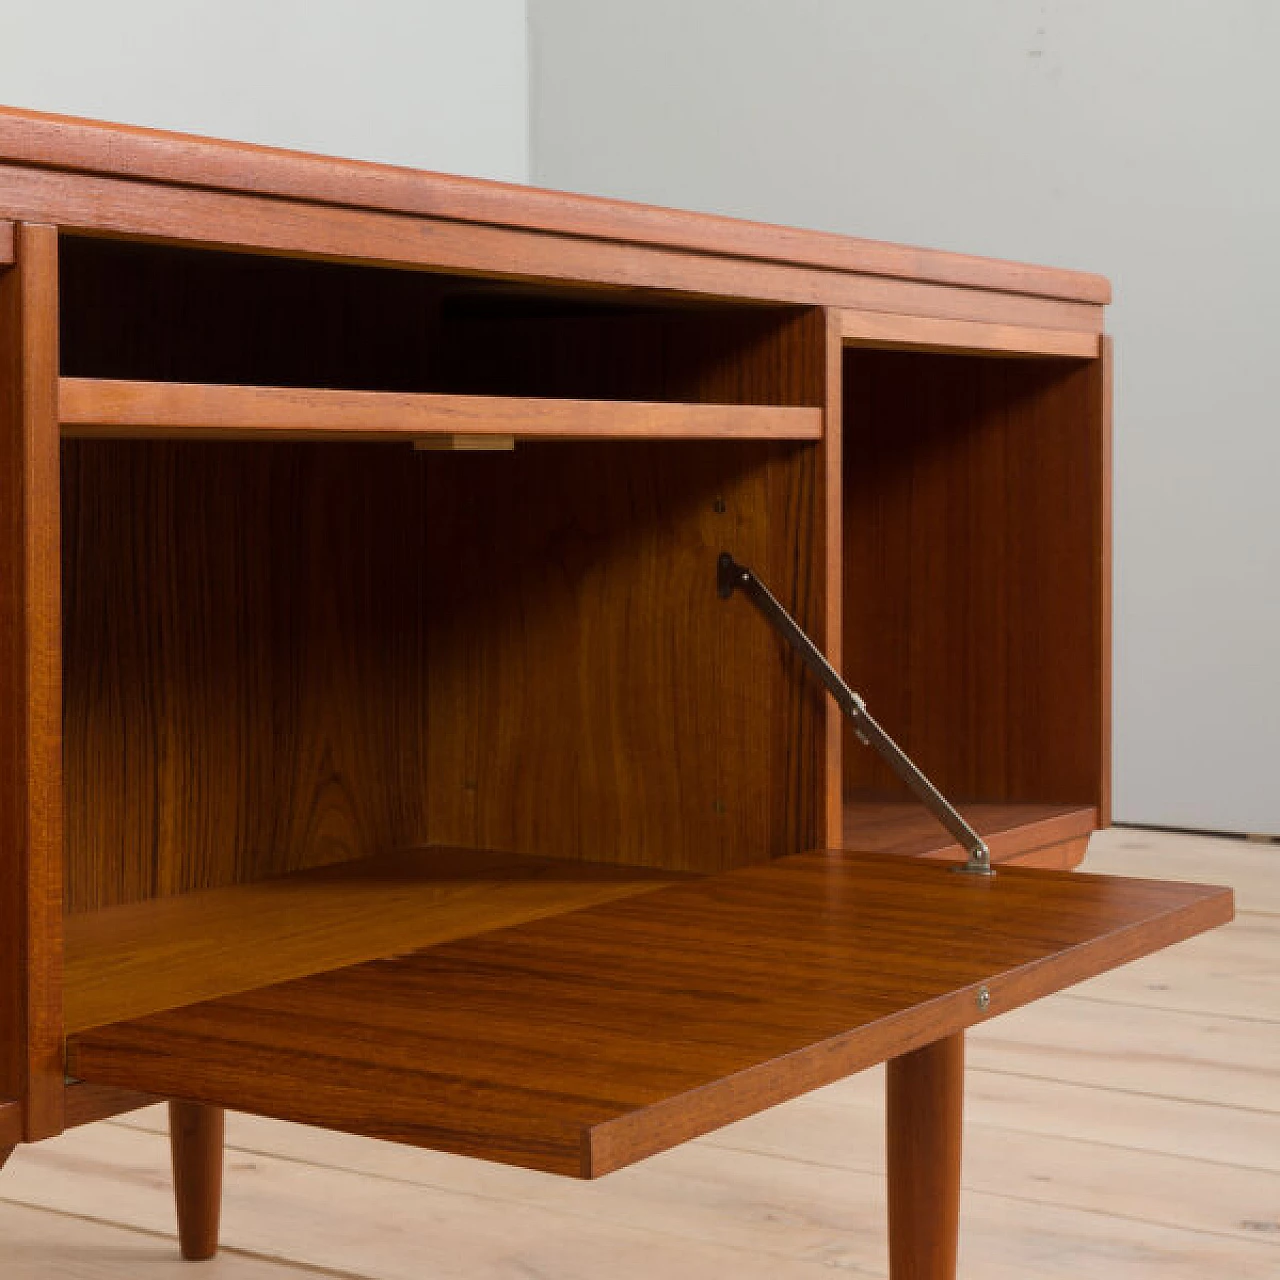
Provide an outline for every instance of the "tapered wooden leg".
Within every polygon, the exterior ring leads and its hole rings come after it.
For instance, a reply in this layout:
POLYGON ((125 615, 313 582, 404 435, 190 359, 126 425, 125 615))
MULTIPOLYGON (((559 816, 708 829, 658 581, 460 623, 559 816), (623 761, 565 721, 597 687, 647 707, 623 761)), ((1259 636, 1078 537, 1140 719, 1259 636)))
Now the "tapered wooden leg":
POLYGON ((224 1113, 221 1108, 192 1103, 174 1101, 169 1104, 171 1153, 181 1255, 188 1261, 206 1261, 216 1254, 218 1246, 222 1185, 224 1126, 224 1113))
POLYGON ((956 1280, 962 1135, 964 1034, 957 1034, 887 1063, 887 1124, 890 1267, 891 1280, 956 1280))

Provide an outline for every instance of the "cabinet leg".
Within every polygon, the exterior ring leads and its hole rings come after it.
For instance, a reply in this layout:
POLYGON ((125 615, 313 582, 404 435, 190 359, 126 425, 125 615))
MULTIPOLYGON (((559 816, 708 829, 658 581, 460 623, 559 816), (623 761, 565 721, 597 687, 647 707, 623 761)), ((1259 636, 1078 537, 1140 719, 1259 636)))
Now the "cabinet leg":
POLYGON ((890 1267, 891 1280, 956 1280, 962 1135, 964 1034, 957 1034, 888 1062, 886 1091, 890 1267))
POLYGON ((222 1108, 193 1103, 173 1101, 169 1103, 170 1140, 179 1236, 182 1255, 187 1261, 203 1261, 214 1257, 218 1247, 223 1167, 224 1116, 222 1108))

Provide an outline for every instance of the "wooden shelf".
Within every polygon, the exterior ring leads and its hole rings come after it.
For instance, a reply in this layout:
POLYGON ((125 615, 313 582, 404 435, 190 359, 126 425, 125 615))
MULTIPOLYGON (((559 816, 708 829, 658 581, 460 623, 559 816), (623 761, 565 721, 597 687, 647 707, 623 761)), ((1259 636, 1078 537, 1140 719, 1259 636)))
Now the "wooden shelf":
POLYGON ((679 873, 452 848, 425 847, 224 889, 176 895, 69 917, 65 923, 65 1020, 68 1033, 428 946, 653 889, 681 878, 679 873))
POLYGON ((79 1079, 245 1110, 575 1176, 598 1176, 887 1058, 898 1056, 1230 919, 1230 890, 1019 868, 1003 869, 993 878, 962 876, 936 864, 879 855, 812 853, 670 887, 393 959, 379 961, 78 1034, 68 1043, 68 1070, 79 1079))
MULTIPOLYGON (((460 849, 425 848, 316 869, 224 889, 175 895, 68 917, 66 924, 66 1026, 68 1033, 411 950, 653 889, 683 878, 680 873, 460 849)), ((960 859, 962 853, 926 812, 912 802, 867 798, 846 805, 845 843, 850 850, 960 859)), ((1094 828, 1094 809, 1039 805, 967 805, 964 812, 991 844, 997 862, 1018 861, 1050 845, 1087 836, 1094 828)))
POLYGON ((556 399, 516 397, 401 393, 136 381, 66 377, 59 379, 59 415, 64 437, 228 439, 354 439, 409 442, 434 438, 485 437, 550 440, 721 439, 816 440, 822 436, 822 412, 816 408, 752 405, 556 399))
MULTIPOLYGON (((1065 868, 1078 863, 1088 836, 1098 827, 1096 807, 1020 803, 966 803, 959 806, 967 820, 987 840, 996 863, 1028 862, 1065 868), (1058 846, 1052 855, 1044 852, 1058 846)), ((914 800, 857 794, 845 798, 843 833, 844 846, 850 850, 963 861, 965 854, 938 822, 914 800)))

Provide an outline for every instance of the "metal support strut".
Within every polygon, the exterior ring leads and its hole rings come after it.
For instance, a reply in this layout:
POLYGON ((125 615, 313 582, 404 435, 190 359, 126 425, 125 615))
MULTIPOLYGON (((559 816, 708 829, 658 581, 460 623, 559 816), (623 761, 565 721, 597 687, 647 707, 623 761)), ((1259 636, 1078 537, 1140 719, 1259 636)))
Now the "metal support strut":
POLYGON ((827 659, 751 570, 737 563, 729 553, 719 555, 717 579, 718 594, 726 600, 739 588, 804 661, 809 670, 819 679, 853 723, 855 733, 863 744, 871 746, 969 855, 966 863, 954 869, 959 872, 988 876, 994 874, 988 846, 870 714, 863 699, 847 685, 827 659))

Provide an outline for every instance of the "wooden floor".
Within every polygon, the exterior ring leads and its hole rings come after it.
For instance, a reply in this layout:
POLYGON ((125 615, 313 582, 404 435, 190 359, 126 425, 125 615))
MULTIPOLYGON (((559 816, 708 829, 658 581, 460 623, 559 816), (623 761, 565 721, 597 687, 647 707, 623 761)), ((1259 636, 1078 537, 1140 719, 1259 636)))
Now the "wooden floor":
MULTIPOLYGON (((875 1070, 600 1181, 586 1184, 239 1116, 230 1117, 224 1252, 217 1262, 193 1268, 176 1260, 162 1113, 145 1111, 18 1152, 0 1178, 0 1280, 162 1280, 170 1276, 278 1280, 307 1276, 479 1280, 701 1280, 885 1275, 882 1074, 875 1070)), ((1237 890, 1240 915, 1235 925, 993 1023, 971 1036, 960 1274, 973 1280, 1191 1280, 1271 1280, 1280 1275, 1280 846, 1120 829, 1095 838, 1088 869, 1229 883, 1237 890)))

